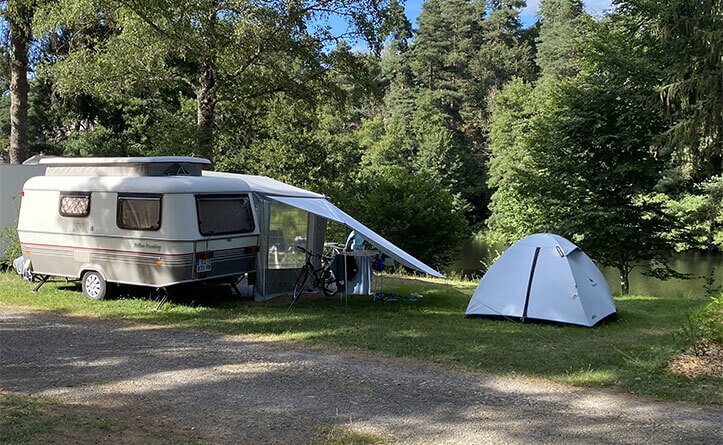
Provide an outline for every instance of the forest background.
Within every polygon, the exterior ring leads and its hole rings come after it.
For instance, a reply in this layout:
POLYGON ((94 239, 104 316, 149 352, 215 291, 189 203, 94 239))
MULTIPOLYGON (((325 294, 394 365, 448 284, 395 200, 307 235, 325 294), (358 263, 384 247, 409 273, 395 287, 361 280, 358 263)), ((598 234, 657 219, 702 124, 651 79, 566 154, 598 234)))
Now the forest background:
POLYGON ((509 244, 532 232, 554 232, 573 240, 600 264, 618 268, 623 292, 629 291, 629 272, 640 265, 659 279, 678 275, 666 261, 672 250, 723 251, 723 10, 720 0, 615 1, 602 17, 590 17, 580 0, 541 0, 535 22, 524 28, 519 16, 525 1, 426 0, 413 28, 399 0, 52 0, 0 1, 3 33, 0 51, 0 160, 17 164, 32 155, 95 156, 193 155, 212 159, 217 170, 264 175, 324 194, 366 224, 421 259, 441 268, 451 263, 463 241, 474 235, 509 244))

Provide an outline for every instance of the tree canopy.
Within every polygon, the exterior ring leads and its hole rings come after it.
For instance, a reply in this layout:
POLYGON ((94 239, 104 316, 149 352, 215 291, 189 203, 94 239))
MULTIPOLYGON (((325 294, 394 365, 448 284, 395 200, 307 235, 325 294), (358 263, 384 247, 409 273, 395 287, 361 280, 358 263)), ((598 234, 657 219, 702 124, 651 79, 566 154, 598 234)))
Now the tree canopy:
POLYGON ((723 89, 721 1, 717 0, 619 0, 603 18, 589 17, 580 0, 542 0, 534 26, 521 25, 521 0, 426 0, 414 26, 398 0, 304 0, 292 2, 129 0, 16 0, 1 3, 6 32, 0 45, 1 84, 7 92, 0 100, 1 159, 18 163, 31 154, 96 155, 196 155, 212 158, 217 169, 269 176, 325 194, 412 253, 441 267, 449 263, 462 240, 479 231, 510 243, 536 231, 553 231, 573 239, 599 263, 618 267, 624 287, 630 268, 641 266, 659 277, 670 276, 664 254, 672 249, 722 250, 720 179, 723 174, 723 89))

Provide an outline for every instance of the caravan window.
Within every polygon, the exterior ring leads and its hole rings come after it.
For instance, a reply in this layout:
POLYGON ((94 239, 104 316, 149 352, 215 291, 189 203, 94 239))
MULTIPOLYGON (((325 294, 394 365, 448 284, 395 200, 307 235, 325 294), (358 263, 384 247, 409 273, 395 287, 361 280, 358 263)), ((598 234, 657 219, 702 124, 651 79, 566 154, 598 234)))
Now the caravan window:
POLYGON ((59 210, 60 216, 71 217, 85 217, 89 215, 90 207, 90 193, 80 192, 61 192, 60 197, 59 210))
POLYGON ((122 229, 137 230, 159 230, 161 223, 161 195, 123 195, 119 194, 117 208, 117 226, 122 229))
POLYGON ((200 233, 205 236, 221 235, 253 232, 255 228, 250 200, 247 195, 200 195, 196 196, 198 223, 200 233))

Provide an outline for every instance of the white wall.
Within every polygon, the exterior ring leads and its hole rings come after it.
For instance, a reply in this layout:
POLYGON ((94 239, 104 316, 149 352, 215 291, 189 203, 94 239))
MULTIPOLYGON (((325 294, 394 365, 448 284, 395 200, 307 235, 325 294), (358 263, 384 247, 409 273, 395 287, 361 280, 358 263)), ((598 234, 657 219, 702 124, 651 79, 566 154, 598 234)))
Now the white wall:
MULTIPOLYGON (((0 165, 0 231, 3 231, 5 227, 15 228, 17 224, 17 214, 20 203, 22 187, 26 180, 34 176, 44 175, 45 171, 45 167, 36 165, 0 165)), ((0 237, 0 259, 5 247, 0 237)))

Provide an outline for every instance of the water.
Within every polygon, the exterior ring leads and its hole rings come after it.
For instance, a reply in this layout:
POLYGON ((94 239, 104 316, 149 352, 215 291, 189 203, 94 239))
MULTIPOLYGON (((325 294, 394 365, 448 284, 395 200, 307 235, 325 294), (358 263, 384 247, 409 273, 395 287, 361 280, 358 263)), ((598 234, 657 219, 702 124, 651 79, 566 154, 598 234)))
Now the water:
MULTIPOLYGON (((723 252, 707 253, 696 251, 672 252, 670 266, 678 272, 691 274, 693 278, 688 280, 672 279, 664 281, 642 275, 643 268, 635 268, 630 276, 630 290, 632 294, 648 295, 664 297, 680 297, 701 296, 705 295, 705 278, 714 270, 715 286, 723 286, 723 252)), ((460 258, 452 265, 451 270, 459 274, 479 279, 498 255, 506 249, 506 245, 487 245, 480 240, 472 239, 464 243, 460 258)), ((602 271, 613 293, 620 293, 620 281, 617 269, 606 267, 602 271)))

